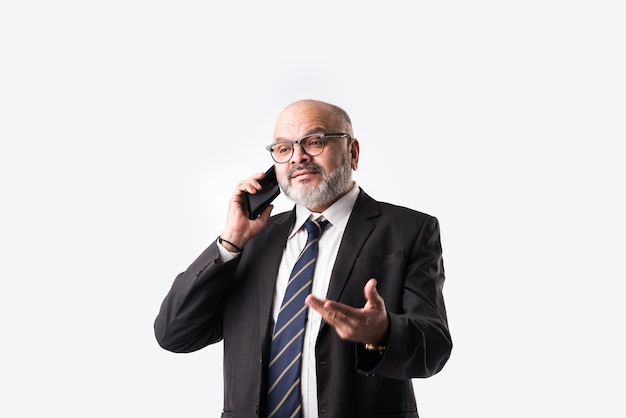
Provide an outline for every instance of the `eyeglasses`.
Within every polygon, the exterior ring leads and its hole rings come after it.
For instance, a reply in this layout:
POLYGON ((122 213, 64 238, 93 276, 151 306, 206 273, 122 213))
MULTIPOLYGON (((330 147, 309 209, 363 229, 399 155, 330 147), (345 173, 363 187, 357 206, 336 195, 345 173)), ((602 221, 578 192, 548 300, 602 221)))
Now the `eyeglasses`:
POLYGON ((296 144, 300 145, 303 152, 310 156, 316 156, 321 154, 324 150, 325 143, 327 138, 344 138, 351 139, 350 135, 343 133, 320 133, 305 136, 296 141, 281 141, 270 144, 266 148, 275 162, 280 164, 288 162, 293 156, 296 144))

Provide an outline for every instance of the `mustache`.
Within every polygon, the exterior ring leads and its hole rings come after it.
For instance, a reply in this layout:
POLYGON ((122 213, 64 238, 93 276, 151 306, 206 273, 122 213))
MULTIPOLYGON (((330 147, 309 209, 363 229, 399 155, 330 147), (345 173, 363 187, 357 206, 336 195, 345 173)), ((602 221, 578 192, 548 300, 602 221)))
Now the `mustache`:
POLYGON ((292 178, 294 173, 301 170, 305 170, 319 173, 323 173, 324 171, 322 167, 317 164, 313 163, 303 163, 296 166, 291 167, 288 171, 287 176, 290 180, 292 178))

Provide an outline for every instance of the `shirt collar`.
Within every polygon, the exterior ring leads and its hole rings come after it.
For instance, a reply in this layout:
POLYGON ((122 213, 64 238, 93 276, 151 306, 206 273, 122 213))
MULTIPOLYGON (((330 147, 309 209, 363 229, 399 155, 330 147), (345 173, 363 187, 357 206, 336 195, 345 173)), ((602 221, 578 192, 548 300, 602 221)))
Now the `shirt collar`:
POLYGON ((360 190, 355 180, 351 189, 351 190, 339 199, 323 212, 319 213, 312 212, 302 205, 296 204, 296 220, 293 228, 288 238, 290 238, 297 233, 308 219, 316 219, 320 217, 329 221, 332 226, 345 229, 353 207, 358 197, 360 190))

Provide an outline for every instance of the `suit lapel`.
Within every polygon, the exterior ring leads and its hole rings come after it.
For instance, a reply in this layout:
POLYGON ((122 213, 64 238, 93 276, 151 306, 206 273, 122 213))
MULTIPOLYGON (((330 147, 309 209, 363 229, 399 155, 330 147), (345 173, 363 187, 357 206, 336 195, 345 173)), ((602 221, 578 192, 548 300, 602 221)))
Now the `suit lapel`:
POLYGON ((361 249, 374 228, 376 224, 371 220, 380 214, 377 204, 374 200, 361 190, 354 207, 346 227, 338 252, 331 276, 327 295, 327 299, 338 301, 339 300, 356 259, 360 253, 361 249))

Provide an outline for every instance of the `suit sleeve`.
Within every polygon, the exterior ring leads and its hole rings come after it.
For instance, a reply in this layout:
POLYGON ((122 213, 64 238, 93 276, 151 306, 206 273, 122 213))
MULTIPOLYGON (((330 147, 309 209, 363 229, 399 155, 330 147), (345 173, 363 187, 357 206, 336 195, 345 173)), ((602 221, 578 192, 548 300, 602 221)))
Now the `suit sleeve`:
POLYGON ((439 372, 448 360, 452 347, 452 342, 448 326, 442 291, 445 278, 438 221, 433 216, 424 224, 408 256, 406 272, 402 285, 401 308, 388 312, 390 323, 390 333, 385 352, 382 355, 366 351, 361 345, 357 345, 358 369, 365 373, 398 379, 406 379, 431 376, 439 372))
POLYGON ((195 351, 222 339, 222 301, 231 281, 234 271, 239 263, 239 258, 222 264, 219 260, 219 251, 215 241, 189 266, 187 270, 177 276, 171 288, 162 303, 154 324, 155 336, 160 346, 169 351, 182 353, 195 351))

